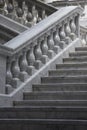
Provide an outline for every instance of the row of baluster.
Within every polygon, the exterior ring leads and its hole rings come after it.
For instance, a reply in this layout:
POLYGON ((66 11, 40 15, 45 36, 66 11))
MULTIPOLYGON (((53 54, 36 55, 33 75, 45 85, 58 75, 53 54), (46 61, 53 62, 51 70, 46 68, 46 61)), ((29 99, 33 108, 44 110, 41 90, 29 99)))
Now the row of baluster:
MULTIPOLYGON (((22 53, 15 54, 15 56, 7 58, 7 68, 6 83, 6 87, 7 89, 10 88, 15 89, 17 87, 28 78, 36 72, 42 65, 46 64, 50 59, 57 54, 58 54, 59 50, 63 49, 65 45, 69 44, 72 41, 76 38, 76 28, 75 17, 69 21, 66 22, 66 24, 63 23, 59 26, 56 25, 55 28, 51 29, 50 31, 46 33, 41 37, 36 40, 27 47, 20 52, 22 53)), ((8 90, 7 91, 6 93, 8 93, 8 90)))
POLYGON ((27 4, 26 5, 25 1, 18 2, 14 0, 15 1, 10 0, 6 1, 4 0, 0 0, 0 13, 16 21, 29 27, 31 27, 35 25, 42 20, 46 18, 48 14, 46 12, 44 8, 42 10, 41 7, 38 11, 38 8, 37 10, 35 4, 31 5, 31 3, 27 4))

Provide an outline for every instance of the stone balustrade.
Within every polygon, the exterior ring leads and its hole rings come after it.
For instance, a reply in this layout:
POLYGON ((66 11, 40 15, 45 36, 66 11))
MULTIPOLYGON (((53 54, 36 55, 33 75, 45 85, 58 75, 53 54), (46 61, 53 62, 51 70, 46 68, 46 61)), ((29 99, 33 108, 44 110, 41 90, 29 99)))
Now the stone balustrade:
POLYGON ((52 14, 52 13, 56 11, 56 9, 49 5, 49 6, 45 4, 42 2, 37 1, 37 3, 35 0, 31 1, 33 0, 0 0, 0 12, 1 14, 6 16, 24 25, 28 27, 31 27, 35 25, 39 22, 44 19, 48 16, 52 14))
POLYGON ((2 88, 3 88, 3 92, 1 89, 1 93, 10 93, 15 89, 24 83, 26 83, 27 79, 28 79, 43 66, 53 58, 63 49, 69 44, 79 37, 79 15, 81 14, 82 10, 80 7, 76 7, 72 6, 73 7, 65 7, 56 12, 51 15, 46 19, 45 19, 29 30, 26 31, 22 33, 21 34, 10 41, 3 45, 0 45, 0 58, 2 58, 3 56, 4 67, 0 65, 0 67, 5 75, 2 78, 2 73, 0 76, 3 80, 2 81, 0 89, 2 88))

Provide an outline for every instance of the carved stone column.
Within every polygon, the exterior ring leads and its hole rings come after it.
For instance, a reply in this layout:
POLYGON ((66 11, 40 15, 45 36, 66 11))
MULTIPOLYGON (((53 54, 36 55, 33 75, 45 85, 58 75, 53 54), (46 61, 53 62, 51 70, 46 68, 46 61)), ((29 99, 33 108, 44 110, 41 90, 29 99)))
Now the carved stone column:
POLYGON ((42 60, 41 62, 42 57, 41 44, 41 39, 37 39, 39 40, 35 41, 35 45, 36 43, 34 50, 35 60, 35 64, 34 64, 36 69, 38 69, 42 67, 42 60))
POLYGON ((27 73, 30 75, 32 75, 36 72, 35 69, 34 65, 35 61, 34 51, 34 47, 33 44, 27 52, 27 63, 28 61, 27 73))

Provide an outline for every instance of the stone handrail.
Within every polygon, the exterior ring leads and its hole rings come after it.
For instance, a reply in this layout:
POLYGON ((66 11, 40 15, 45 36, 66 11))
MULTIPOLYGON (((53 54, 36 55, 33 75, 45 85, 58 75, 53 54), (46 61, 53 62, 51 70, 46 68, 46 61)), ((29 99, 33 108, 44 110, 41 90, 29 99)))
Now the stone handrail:
POLYGON ((1 88, 3 88, 0 93, 9 93, 11 92, 18 87, 24 82, 38 70, 56 55, 57 55, 60 50, 73 41, 78 37, 79 37, 79 16, 82 12, 82 9, 79 7, 71 6, 73 7, 66 7, 62 8, 58 11, 54 13, 47 18, 42 21, 35 26, 31 28, 31 29, 24 32, 10 41, 3 45, 0 45, 0 60, 3 56, 3 61, 5 65, 3 67, 2 62, 0 66, 1 68, 2 66, 1 72, 4 71, 3 73, 4 77, 3 78, 1 74, 2 79, 1 88))

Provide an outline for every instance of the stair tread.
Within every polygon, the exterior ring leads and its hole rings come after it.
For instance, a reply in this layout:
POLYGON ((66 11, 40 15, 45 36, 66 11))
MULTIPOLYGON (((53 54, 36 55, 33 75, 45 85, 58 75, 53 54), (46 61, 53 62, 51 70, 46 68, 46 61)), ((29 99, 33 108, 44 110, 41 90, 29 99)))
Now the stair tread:
POLYGON ((68 54, 79 54, 79 53, 83 54, 87 54, 87 51, 74 51, 76 52, 71 52, 68 54))
POLYGON ((48 71, 73 71, 71 70, 80 71, 87 71, 87 69, 85 68, 77 68, 79 69, 76 68, 66 69, 62 68, 64 69, 59 70, 61 69, 53 69, 48 71))
POLYGON ((87 85, 87 83, 83 83, 85 82, 81 83, 83 82, 79 83, 61 83, 49 84, 44 84, 46 83, 42 84, 33 84, 33 86, 40 86, 38 85, 45 86, 52 86, 65 85, 87 85))
POLYGON ((32 92, 25 91, 24 94, 52 94, 50 93, 54 94, 58 93, 56 94, 60 94, 64 93, 62 94, 73 93, 78 93, 83 94, 87 93, 87 91, 54 91, 50 92, 52 91, 48 91, 44 92, 46 91, 40 92, 36 91, 32 92))
POLYGON ((70 123, 77 122, 75 123, 79 122, 83 123, 87 123, 87 120, 84 120, 80 119, 82 120, 78 119, 80 120, 76 119, 78 120, 74 119, 16 119, 12 118, 14 119, 7 119, 9 118, 5 119, 0 119, 0 123, 1 122, 4 120, 5 122, 9 122, 12 121, 10 122, 17 121, 22 121, 24 122, 22 123, 26 123, 23 121, 27 121, 27 120, 30 121, 41 121, 39 122, 46 121, 46 122, 51 121, 48 123, 52 124, 50 123, 52 122, 56 123, 57 120, 57 124, 59 122, 63 123, 63 121, 66 122, 72 122, 70 123))
POLYGON ((65 76, 67 77, 63 76, 55 76, 57 77, 53 76, 52 77, 48 76, 42 77, 40 78, 52 78, 50 79, 55 78, 87 78, 87 75, 79 75, 79 77, 76 75, 72 76, 65 76))

